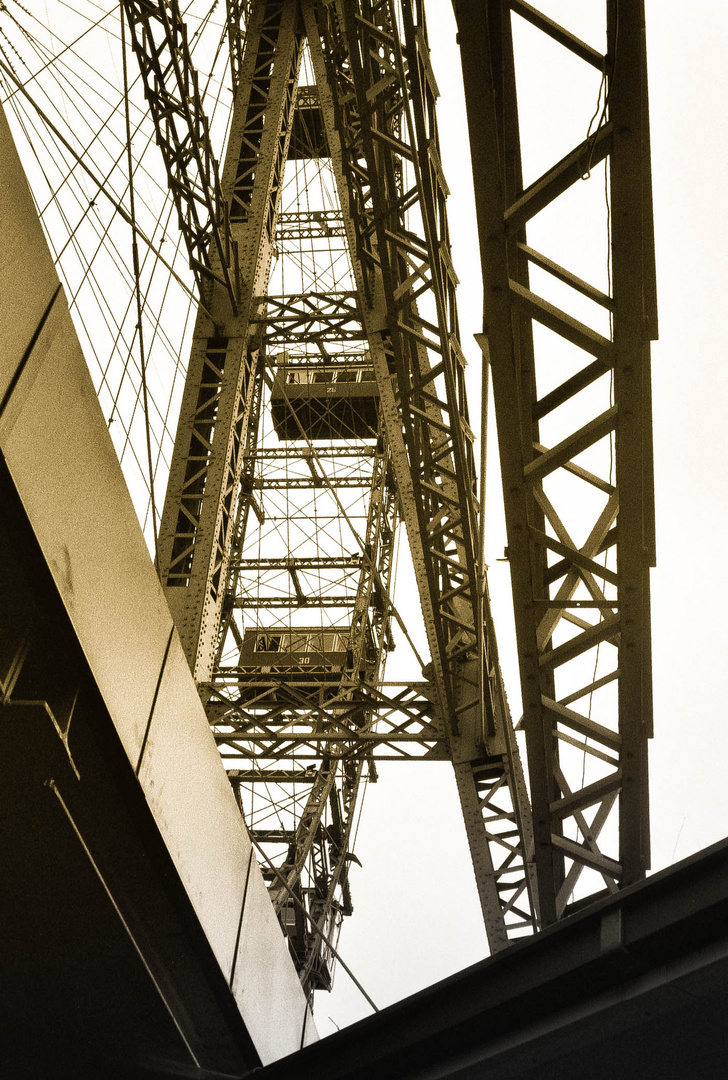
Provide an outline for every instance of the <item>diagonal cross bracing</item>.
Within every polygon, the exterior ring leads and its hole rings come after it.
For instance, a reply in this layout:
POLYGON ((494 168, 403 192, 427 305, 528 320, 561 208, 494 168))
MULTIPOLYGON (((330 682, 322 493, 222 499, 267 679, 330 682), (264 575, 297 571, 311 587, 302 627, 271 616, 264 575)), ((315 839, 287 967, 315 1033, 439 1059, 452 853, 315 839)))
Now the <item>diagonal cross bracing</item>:
POLYGON ((517 878, 528 914, 513 930, 532 929, 537 919, 527 862, 530 856, 528 803, 503 693, 482 570, 478 562, 479 529, 471 430, 469 425, 445 207, 447 192, 438 151, 434 105, 437 89, 430 65, 423 11, 419 5, 368 4, 302 5, 324 113, 333 116, 328 138, 345 213, 361 306, 380 394, 380 403, 430 646, 435 694, 447 727, 484 916, 493 948, 507 944, 510 910, 499 887, 517 878), (498 836, 487 832, 476 774, 484 760, 503 777, 518 840, 505 857, 498 836))
POLYGON ((201 298, 205 300, 216 285, 226 292, 232 307, 236 308, 240 298, 236 241, 230 230, 227 203, 222 191, 217 163, 210 140, 208 120, 203 109, 196 70, 193 64, 187 38, 187 29, 176 0, 165 0, 157 4, 136 0, 124 0, 122 5, 130 28, 132 46, 140 67, 146 97, 167 172, 169 188, 174 198, 180 227, 201 298))
POLYGON ((221 613, 226 567, 232 539, 236 495, 242 465, 241 458, 256 391, 256 370, 260 354, 255 317, 267 286, 279 192, 280 174, 291 129, 294 94, 301 54, 301 41, 296 32, 296 9, 290 4, 272 1, 255 8, 248 25, 245 52, 221 182, 242 271, 240 300, 234 307, 228 293, 214 284, 205 309, 198 313, 160 530, 160 576, 179 629, 188 659, 198 682, 209 678, 221 613), (254 190, 250 177, 257 176, 258 183, 254 190))
MULTIPOLYGON (((492 374, 502 470, 530 776, 539 900, 543 922, 553 922, 579 903, 637 880, 649 865, 646 748, 651 729, 648 569, 654 561, 649 342, 656 334, 643 5, 639 0, 611 0, 606 4, 602 53, 530 4, 515 0, 456 3, 472 150, 485 296, 485 328, 492 374), (557 48, 577 57, 599 105, 592 126, 588 96, 583 135, 573 150, 531 182, 524 183, 521 160, 530 160, 532 131, 523 119, 525 81, 539 54, 542 80, 558 67, 557 48), (596 248, 607 238, 606 280, 591 278, 544 247, 549 218, 568 221, 566 206, 584 180, 591 186, 591 223, 579 240, 596 248)), ((552 232, 551 245, 564 240, 552 232)))

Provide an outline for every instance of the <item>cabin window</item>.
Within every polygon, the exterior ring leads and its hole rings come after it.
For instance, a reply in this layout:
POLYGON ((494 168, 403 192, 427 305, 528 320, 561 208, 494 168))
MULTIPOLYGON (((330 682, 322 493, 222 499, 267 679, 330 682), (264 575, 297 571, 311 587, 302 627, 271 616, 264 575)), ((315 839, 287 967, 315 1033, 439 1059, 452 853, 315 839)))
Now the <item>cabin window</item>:
POLYGON ((265 634, 259 634, 256 640, 255 649, 256 652, 276 652, 280 650, 281 639, 281 635, 265 634))

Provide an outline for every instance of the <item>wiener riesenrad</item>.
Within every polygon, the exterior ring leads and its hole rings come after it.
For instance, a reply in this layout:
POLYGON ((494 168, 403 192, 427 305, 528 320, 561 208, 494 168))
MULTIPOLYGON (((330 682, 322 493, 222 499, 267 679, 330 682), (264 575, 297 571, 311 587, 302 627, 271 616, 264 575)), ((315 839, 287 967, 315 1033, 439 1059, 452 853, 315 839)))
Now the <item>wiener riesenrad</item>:
POLYGON ((656 322, 644 43, 639 2, 608 0, 592 41, 523 0, 456 4, 485 302, 476 342, 461 331, 456 299, 458 273, 448 221, 448 174, 471 165, 444 159, 427 13, 439 27, 437 5, 415 0, 258 0, 226 3, 129 0, 107 12, 90 0, 44 8, 9 2, 0 6, 0 85, 4 107, 105 419, 192 676, 305 997, 331 988, 343 924, 354 908, 350 875, 364 794, 382 763, 451 762, 491 953, 642 879, 649 864, 646 749, 650 731, 649 567, 655 563, 648 350, 656 322), (484 450, 489 411, 497 428, 520 679, 506 696, 487 586, 484 450), (530 126, 519 126, 535 76, 548 82, 557 60, 577 71, 584 100, 565 117, 550 160, 534 171, 530 126))

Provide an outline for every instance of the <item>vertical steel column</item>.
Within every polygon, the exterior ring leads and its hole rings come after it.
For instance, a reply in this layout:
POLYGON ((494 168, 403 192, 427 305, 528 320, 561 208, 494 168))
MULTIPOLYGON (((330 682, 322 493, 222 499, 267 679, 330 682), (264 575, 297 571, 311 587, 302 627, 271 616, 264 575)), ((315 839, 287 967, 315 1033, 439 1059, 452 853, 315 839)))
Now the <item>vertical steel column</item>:
POLYGON ((639 0, 615 0, 608 5, 606 57, 523 0, 456 0, 473 166, 484 285, 485 333, 489 347, 500 450, 528 755, 540 910, 544 924, 565 914, 578 883, 580 904, 643 875, 648 859, 646 742, 650 732, 648 570, 654 556, 649 405, 649 340, 656 332, 642 6, 639 0), (604 105, 596 125, 582 143, 524 190, 512 30, 515 18, 523 19, 603 77, 604 105), (604 168, 610 197, 612 292, 584 280, 527 242, 528 223, 584 176, 604 168), (538 267, 590 303, 584 323, 532 289, 529 268, 538 267), (543 340, 535 347, 536 324, 554 333, 577 370, 554 387, 543 340), (607 311, 614 328, 608 337, 601 329, 607 311))
POLYGON ((610 169, 614 314, 614 394, 619 412, 616 441, 616 482, 620 493, 619 522, 619 592, 621 625, 619 707, 621 721, 623 778, 620 799, 620 856, 625 884, 641 879, 649 867, 650 850, 647 757, 647 739, 652 733, 652 713, 649 568, 655 564, 654 501, 652 457, 650 339, 657 338, 657 322, 649 144, 644 0, 608 0, 608 44, 612 65, 609 105, 613 130, 610 169))
POLYGON ((430 62, 422 5, 404 3, 401 16, 392 4, 342 2, 322 7, 306 2, 303 8, 360 293, 363 316, 379 385, 381 405, 431 650, 434 688, 445 723, 491 949, 504 947, 510 934, 533 930, 538 916, 531 897, 530 852, 530 810, 504 695, 485 588, 478 575, 478 510, 475 499, 475 474, 464 382, 464 359, 460 345, 445 204, 448 191, 440 161, 434 103, 438 93, 430 62))
POLYGON ((248 28, 241 73, 221 183, 225 199, 229 201, 230 228, 239 250, 241 289, 237 310, 233 309, 228 295, 213 284, 203 297, 205 307, 198 313, 159 536, 160 575, 191 667, 198 683, 209 680, 218 632, 237 487, 259 351, 255 324, 251 322, 267 289, 280 185, 290 131, 302 44, 297 30, 298 10, 296 0, 268 0, 255 6, 248 28))

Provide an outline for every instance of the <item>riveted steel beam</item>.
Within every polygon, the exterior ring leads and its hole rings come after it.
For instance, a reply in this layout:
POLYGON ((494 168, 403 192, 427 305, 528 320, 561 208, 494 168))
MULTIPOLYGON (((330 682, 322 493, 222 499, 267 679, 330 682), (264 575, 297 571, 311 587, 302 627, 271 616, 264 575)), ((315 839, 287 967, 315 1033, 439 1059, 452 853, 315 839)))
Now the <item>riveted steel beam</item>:
MULTIPOLYGON (((580 902, 638 880, 649 863, 646 750, 651 727, 648 569, 654 558, 648 341, 656 329, 643 3, 639 0, 610 0, 605 9, 603 56, 534 6, 518 0, 456 0, 485 291, 485 332, 492 373, 502 472, 528 755, 540 910, 545 924, 562 917, 575 896, 580 902), (590 127, 591 104, 585 107, 585 139, 532 183, 524 185, 521 163, 522 136, 517 101, 522 73, 515 48, 523 21, 582 61, 602 104, 590 127), (589 280, 553 257, 541 239, 537 251, 527 237, 538 215, 592 175, 600 197, 593 200, 591 230, 582 228, 580 244, 600 245, 606 232, 610 258, 606 281, 589 280), (578 298, 586 317, 574 319, 568 297, 554 303, 544 272, 578 298), (548 376, 561 355, 569 357, 572 373, 557 385, 548 376)), ((550 65, 543 65, 540 77, 548 80, 550 65)))
POLYGON ((236 310, 241 300, 237 241, 230 228, 227 201, 222 190, 217 161, 211 145, 208 120, 203 107, 197 72, 192 61, 186 28, 177 0, 160 0, 156 4, 144 0, 123 0, 123 9, 130 28, 131 44, 140 68, 145 95, 168 177, 168 185, 176 206, 180 228, 201 298, 206 302, 216 288, 224 291, 232 308, 236 310))
POLYGON ((510 935, 533 929, 538 919, 531 888, 530 810, 504 694, 479 551, 480 541, 475 471, 455 298, 455 286, 445 205, 448 192, 439 152, 435 106, 438 91, 430 59, 422 4, 341 2, 324 6, 306 2, 303 9, 324 116, 330 118, 327 139, 336 172, 357 282, 361 311, 380 392, 380 402, 430 646, 435 694, 445 722, 491 948, 504 947, 510 935), (501 806, 492 814, 483 793, 483 760, 488 762, 490 783, 495 768, 501 806))
POLYGON ((254 6, 250 17, 221 186, 227 206, 231 232, 238 245, 242 283, 239 303, 234 308, 227 293, 215 287, 197 318, 159 536, 160 575, 192 670, 200 683, 209 679, 220 621, 227 561, 232 541, 237 490, 242 469, 242 454, 252 409, 260 351, 255 320, 266 292, 285 155, 291 129, 295 88, 303 43, 297 29, 298 11, 295 0, 270 0, 254 6))

